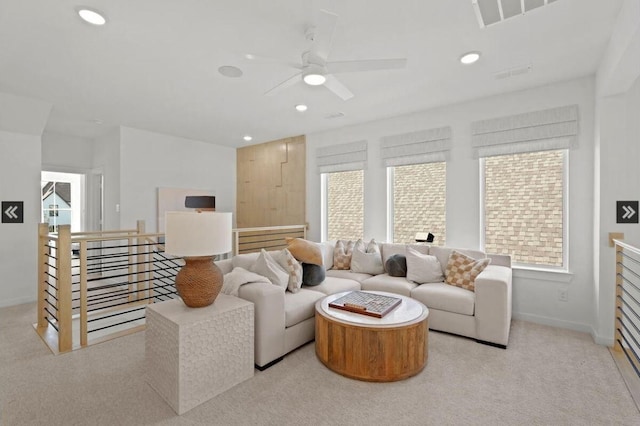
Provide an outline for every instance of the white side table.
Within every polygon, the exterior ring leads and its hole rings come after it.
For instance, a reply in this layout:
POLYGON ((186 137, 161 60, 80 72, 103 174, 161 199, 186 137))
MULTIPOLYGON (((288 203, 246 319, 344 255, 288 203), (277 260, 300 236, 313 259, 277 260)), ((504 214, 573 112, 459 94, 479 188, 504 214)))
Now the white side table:
POLYGON ((254 373, 254 307, 252 303, 236 297, 220 294, 212 305, 201 308, 189 308, 179 299, 149 305, 146 309, 146 327, 145 342, 146 376, 147 382, 179 415, 244 381, 252 377, 254 373))

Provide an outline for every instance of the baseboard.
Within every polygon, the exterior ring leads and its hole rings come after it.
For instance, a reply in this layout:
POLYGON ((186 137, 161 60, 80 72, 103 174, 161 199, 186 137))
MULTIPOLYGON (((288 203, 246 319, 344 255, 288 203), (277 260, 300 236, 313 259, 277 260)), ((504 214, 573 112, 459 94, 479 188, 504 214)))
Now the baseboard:
POLYGON ((537 315, 522 313, 514 313, 512 318, 516 319, 535 323, 545 325, 577 331, 587 333, 593 335, 593 328, 589 325, 570 321, 560 320, 556 318, 545 317, 537 315))
POLYGON ((255 364, 255 368, 259 370, 259 371, 263 371, 284 359, 284 356, 282 356, 268 363, 263 366, 258 366, 260 365, 255 364))
POLYGON ((0 308, 24 304, 29 303, 36 302, 37 299, 33 297, 25 296, 25 297, 10 299, 0 300, 0 308))
POLYGON ((595 343, 606 346, 611 347, 614 345, 614 340, 613 336, 603 336, 597 333, 595 329, 593 328, 592 327, 590 333, 595 343))

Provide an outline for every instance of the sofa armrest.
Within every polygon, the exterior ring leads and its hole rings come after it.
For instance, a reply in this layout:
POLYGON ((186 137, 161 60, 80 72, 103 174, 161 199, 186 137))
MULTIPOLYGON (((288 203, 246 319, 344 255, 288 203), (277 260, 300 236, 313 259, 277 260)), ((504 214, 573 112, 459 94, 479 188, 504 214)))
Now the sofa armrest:
POLYGON ((285 293, 282 287, 262 282, 243 284, 239 289, 239 297, 251 302, 254 304, 254 316, 255 320, 254 331, 255 338, 254 349, 254 361, 258 366, 262 367, 271 362, 284 355, 285 351, 285 312, 284 299, 285 293))
POLYGON ((511 323, 512 305, 512 272, 511 268, 489 264, 475 279, 475 310, 477 339, 487 342, 507 346, 511 323))

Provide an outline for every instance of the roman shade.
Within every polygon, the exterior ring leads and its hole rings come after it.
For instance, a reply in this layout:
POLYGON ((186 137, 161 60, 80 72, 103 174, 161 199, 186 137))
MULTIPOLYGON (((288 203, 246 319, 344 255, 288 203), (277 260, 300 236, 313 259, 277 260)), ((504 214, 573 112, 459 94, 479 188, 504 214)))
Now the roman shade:
POLYGON ((476 158, 501 155, 571 148, 577 146, 578 124, 578 105, 572 105, 504 117, 474 122, 471 124, 472 144, 476 158))
POLYGON ((348 143, 317 148, 316 157, 318 173, 327 173, 358 170, 366 169, 367 155, 367 140, 348 143))
POLYGON ((443 127, 400 134, 387 136, 382 139, 381 150, 381 158, 385 167, 399 166, 435 162, 446 161, 451 147, 451 127, 443 127))

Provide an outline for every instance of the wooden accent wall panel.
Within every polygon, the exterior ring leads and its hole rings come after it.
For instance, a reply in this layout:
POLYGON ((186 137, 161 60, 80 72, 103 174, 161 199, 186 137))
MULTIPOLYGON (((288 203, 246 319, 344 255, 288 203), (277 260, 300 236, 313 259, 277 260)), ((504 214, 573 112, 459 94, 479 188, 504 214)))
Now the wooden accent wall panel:
POLYGON ((293 225, 306 223, 306 141, 303 135, 240 148, 237 151, 237 228, 269 226, 293 225))

